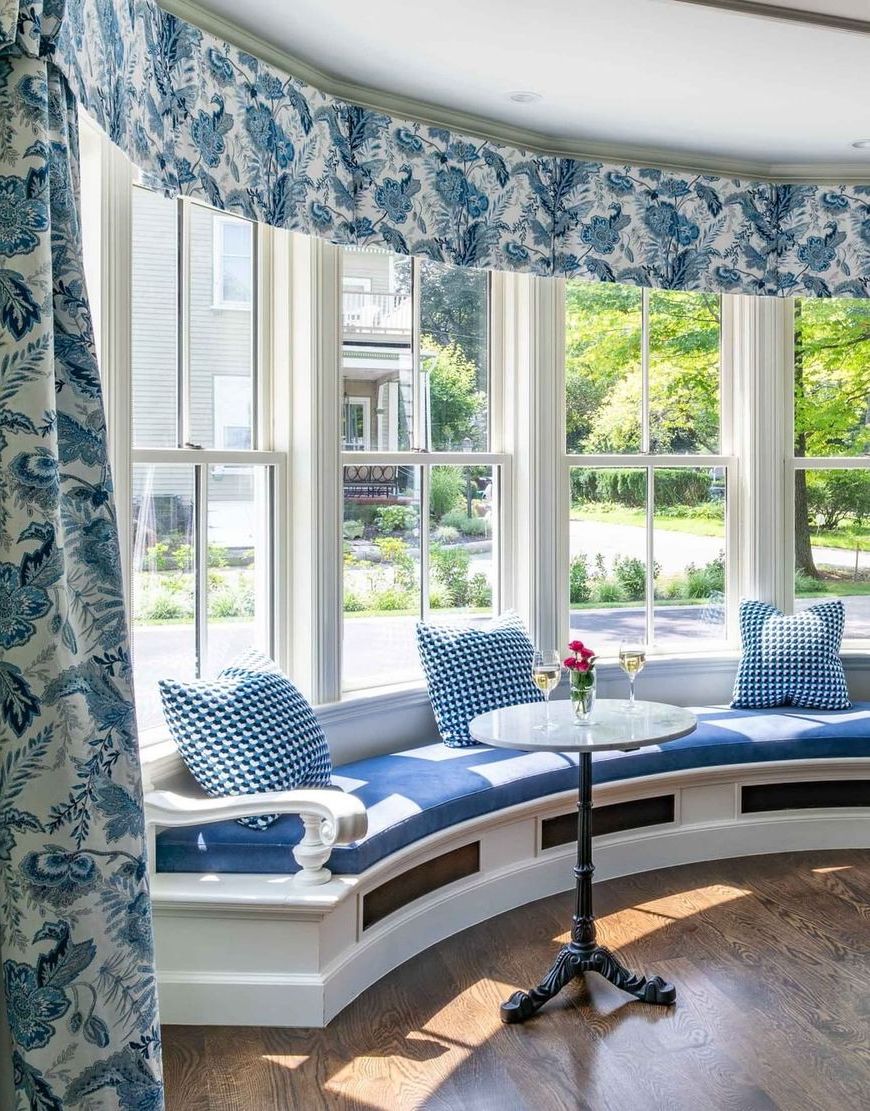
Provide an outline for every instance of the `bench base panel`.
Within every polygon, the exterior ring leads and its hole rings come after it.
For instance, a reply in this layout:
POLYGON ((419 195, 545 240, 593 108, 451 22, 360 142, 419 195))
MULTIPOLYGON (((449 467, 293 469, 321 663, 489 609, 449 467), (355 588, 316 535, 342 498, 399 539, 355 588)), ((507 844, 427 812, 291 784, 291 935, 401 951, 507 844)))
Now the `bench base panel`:
MULTIPOLYGON (((574 795, 565 793, 461 824, 412 846, 358 877, 339 877, 308 895, 293 888, 284 876, 218 876, 156 875, 152 880, 161 1018, 167 1024, 322 1027, 357 996, 391 970, 432 945, 490 917, 573 887, 573 843, 544 848, 546 823, 574 810, 574 795), (402 873, 452 853, 480 861, 477 869, 371 921, 363 915, 367 897, 386 885, 400 887, 402 873)), ((594 789, 597 807, 673 795, 673 821, 610 833, 595 838, 596 881, 701 861, 779 852, 870 847, 870 807, 845 806, 742 813, 744 786, 870 779, 867 761, 858 759, 717 768, 604 785, 594 789)))

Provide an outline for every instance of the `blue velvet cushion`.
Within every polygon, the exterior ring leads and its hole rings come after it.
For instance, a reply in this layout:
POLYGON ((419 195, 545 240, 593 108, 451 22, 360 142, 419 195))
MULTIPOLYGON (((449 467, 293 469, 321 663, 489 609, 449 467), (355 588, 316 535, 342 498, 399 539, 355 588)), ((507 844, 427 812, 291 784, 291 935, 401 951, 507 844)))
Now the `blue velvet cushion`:
POLYGON ((735 708, 766 708, 785 705, 821 709, 847 709, 850 704, 844 671, 839 655, 845 619, 844 604, 839 599, 814 605, 803 611, 787 616, 770 604, 757 601, 743 601, 738 610, 743 649, 731 704, 735 708))
MULTIPOLYGON (((483 747, 450 749, 438 743, 394 754, 369 758, 337 768, 332 782, 360 798, 368 808, 369 828, 365 838, 353 845, 334 848, 329 866, 339 874, 359 874, 389 855, 433 833, 470 818, 559 792, 577 790, 577 755, 542 752, 532 753, 483 747)), ((870 703, 859 703, 850 711, 836 713, 789 710, 740 711, 723 708, 698 708, 698 731, 677 741, 628 753, 604 752, 593 754, 593 780, 602 783, 687 769, 769 761, 870 756, 870 703)), ((163 831, 157 837, 157 869, 163 872, 286 873, 298 870, 290 852, 302 834, 298 818, 284 815, 265 834, 251 834, 232 821, 163 831)))
POLYGON ((531 679, 533 646, 518 615, 510 610, 485 625, 460 627, 419 623, 417 627, 417 644, 439 733, 448 747, 466 747, 476 743, 469 733, 469 723, 475 716, 499 708, 541 700, 543 696, 531 679))
MULTIPOLYGON (((165 717, 184 763, 208 795, 216 797, 311 786, 330 786, 331 762, 326 740, 319 722, 305 698, 268 657, 256 652, 249 652, 221 672, 216 680, 183 683, 166 679, 159 683, 165 717)), ((262 831, 276 820, 276 814, 240 819, 240 823, 262 831)))

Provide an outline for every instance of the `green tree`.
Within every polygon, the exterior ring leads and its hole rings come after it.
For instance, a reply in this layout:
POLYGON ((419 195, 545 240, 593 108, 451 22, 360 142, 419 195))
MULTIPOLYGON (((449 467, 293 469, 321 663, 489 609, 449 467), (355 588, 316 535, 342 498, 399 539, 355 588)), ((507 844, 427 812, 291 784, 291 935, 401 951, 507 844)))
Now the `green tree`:
POLYGON ((423 351, 429 353, 429 357, 424 359, 423 366, 429 376, 429 400, 433 447, 440 449, 452 447, 458 449, 466 438, 471 440, 475 448, 485 447, 485 427, 483 419, 486 411, 486 394, 478 388, 476 368, 457 344, 440 345, 432 336, 424 336, 421 345, 423 351))

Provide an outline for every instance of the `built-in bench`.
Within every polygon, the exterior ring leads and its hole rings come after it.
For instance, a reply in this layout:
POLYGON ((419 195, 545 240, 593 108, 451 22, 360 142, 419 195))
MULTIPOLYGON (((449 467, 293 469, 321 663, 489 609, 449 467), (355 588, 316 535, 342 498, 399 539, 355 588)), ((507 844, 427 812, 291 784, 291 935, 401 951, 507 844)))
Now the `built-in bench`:
MULTIPOLYGON (((156 837, 156 874, 152 881, 164 1017, 167 1021, 321 1025, 378 976, 437 940, 495 913, 568 887, 575 834, 576 755, 428 745, 337 767, 333 781, 345 792, 310 792, 317 804, 304 820, 287 813, 264 832, 183 811, 184 801, 152 794, 151 824, 174 823, 156 837), (319 823, 328 819, 329 845, 312 846, 319 823), (320 869, 328 855, 333 878, 320 869)), ((596 753, 593 759, 598 878, 702 859, 792 849, 870 846, 870 702, 843 712, 698 708, 699 730, 677 742, 627 753, 596 753)), ((226 800, 233 817, 240 816, 239 804, 226 800)), ((257 804, 248 798, 244 813, 252 813, 257 804)))

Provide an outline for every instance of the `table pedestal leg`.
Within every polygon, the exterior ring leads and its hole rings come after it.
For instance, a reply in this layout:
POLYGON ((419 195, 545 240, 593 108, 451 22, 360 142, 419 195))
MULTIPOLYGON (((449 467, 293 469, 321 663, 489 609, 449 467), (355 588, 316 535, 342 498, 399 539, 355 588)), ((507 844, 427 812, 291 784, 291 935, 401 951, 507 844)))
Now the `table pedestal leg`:
POLYGON ((594 872, 591 838, 591 791, 592 769, 591 752, 582 752, 579 756, 578 831, 577 863, 574 869, 575 881, 575 911, 572 921, 571 941, 560 949, 553 964, 540 984, 528 991, 517 991, 501 1006, 500 1015, 504 1023, 521 1022, 530 1017, 570 981, 582 973, 593 970, 622 990, 642 1001, 658 1005, 669 1005, 675 1003, 676 993, 674 986, 658 976, 647 977, 630 971, 608 948, 597 944, 595 921, 592 905, 592 877, 594 872))

